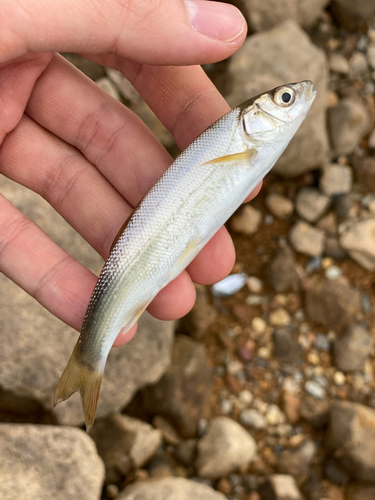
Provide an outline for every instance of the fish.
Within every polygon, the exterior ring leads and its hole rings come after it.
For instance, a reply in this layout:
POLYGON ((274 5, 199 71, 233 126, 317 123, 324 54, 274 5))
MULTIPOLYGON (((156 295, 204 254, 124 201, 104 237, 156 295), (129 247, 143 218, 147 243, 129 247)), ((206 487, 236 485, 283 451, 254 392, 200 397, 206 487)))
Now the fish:
POLYGON ((269 171, 283 152, 305 118, 316 96, 313 82, 307 80, 296 83, 286 84, 252 98, 232 110, 214 123, 196 138, 175 160, 137 206, 115 240, 107 260, 100 274, 87 308, 80 335, 55 391, 54 405, 69 398, 76 391, 80 392, 86 428, 89 432, 94 423, 101 382, 108 354, 119 332, 125 333, 133 326, 158 292, 179 275, 241 204, 269 171))

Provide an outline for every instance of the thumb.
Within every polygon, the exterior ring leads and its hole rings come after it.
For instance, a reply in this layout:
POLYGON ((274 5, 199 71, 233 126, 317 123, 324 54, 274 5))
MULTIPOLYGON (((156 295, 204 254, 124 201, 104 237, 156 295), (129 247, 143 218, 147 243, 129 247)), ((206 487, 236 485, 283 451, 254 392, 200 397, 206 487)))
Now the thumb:
POLYGON ((213 62, 227 57, 237 50, 246 37, 246 23, 240 11, 232 5, 205 0, 109 0, 104 2, 100 0, 22 0, 15 2, 0 0, 0 9, 3 13, 3 24, 0 33, 0 63, 8 61, 29 52, 75 52, 96 54, 111 53, 147 64, 174 64, 183 65, 213 62))

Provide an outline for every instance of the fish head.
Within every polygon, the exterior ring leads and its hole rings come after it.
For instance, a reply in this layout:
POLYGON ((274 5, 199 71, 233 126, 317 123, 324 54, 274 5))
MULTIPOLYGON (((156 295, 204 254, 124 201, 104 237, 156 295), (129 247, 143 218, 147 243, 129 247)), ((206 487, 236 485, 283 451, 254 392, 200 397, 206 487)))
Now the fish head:
POLYGON ((315 98, 317 93, 314 89, 314 84, 310 81, 306 80, 298 83, 292 83, 280 86, 270 91, 255 97, 246 102, 240 107, 241 111, 241 117, 245 138, 248 141, 256 145, 263 142, 289 142, 299 127, 306 116, 315 98))

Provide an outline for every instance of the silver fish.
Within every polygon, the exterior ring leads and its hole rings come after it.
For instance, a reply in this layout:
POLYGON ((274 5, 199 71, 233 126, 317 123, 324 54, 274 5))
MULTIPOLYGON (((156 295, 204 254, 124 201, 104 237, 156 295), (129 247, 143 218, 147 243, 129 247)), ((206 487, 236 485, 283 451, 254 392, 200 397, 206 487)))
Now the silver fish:
POLYGON ((93 426, 102 377, 109 351, 120 330, 126 331, 131 328, 158 292, 181 273, 216 232, 234 212, 272 167, 284 150, 304 119, 316 96, 313 83, 309 81, 285 85, 253 98, 234 109, 213 124, 191 143, 171 165, 135 210, 115 244, 101 273, 89 303, 78 341, 58 384, 54 399, 54 405, 66 399, 76 391, 80 391, 87 430, 93 426))

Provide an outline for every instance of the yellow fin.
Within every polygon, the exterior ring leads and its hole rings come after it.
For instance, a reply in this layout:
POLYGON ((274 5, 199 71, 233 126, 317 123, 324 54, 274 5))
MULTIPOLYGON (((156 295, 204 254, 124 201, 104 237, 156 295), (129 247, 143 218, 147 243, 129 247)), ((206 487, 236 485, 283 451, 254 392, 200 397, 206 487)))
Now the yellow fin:
POLYGON ((204 163, 203 165, 208 165, 226 163, 230 162, 245 161, 250 161, 254 159, 257 153, 256 148, 252 148, 243 152, 224 156, 210 160, 204 163))
POLYGON ((80 392, 84 414, 87 433, 89 432, 94 422, 97 404, 103 374, 95 370, 88 364, 82 361, 78 354, 77 344, 60 379, 55 392, 53 406, 69 398, 74 393, 78 391, 80 392))

